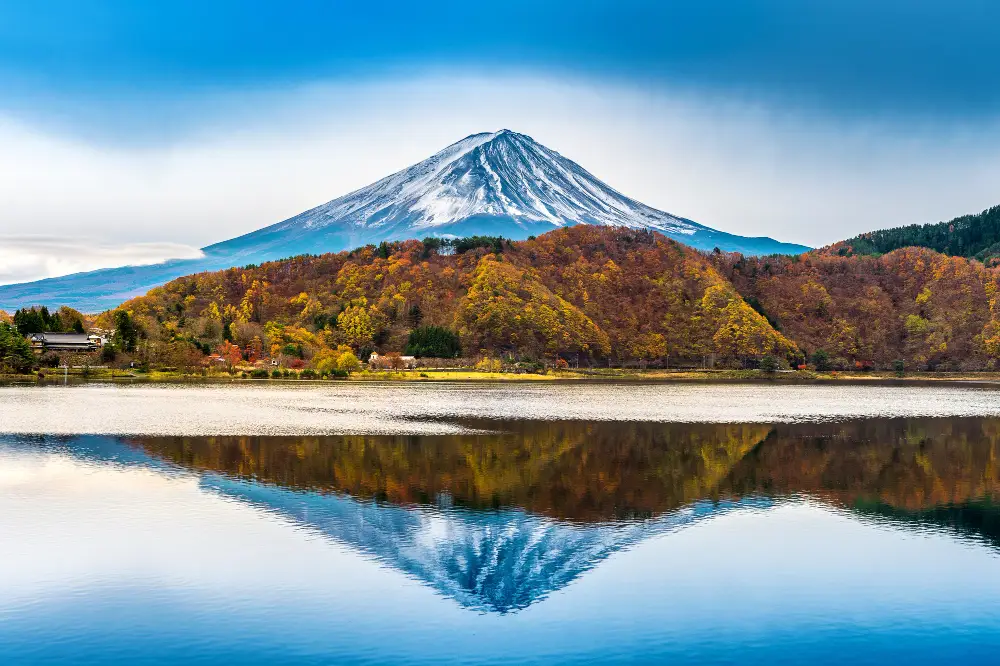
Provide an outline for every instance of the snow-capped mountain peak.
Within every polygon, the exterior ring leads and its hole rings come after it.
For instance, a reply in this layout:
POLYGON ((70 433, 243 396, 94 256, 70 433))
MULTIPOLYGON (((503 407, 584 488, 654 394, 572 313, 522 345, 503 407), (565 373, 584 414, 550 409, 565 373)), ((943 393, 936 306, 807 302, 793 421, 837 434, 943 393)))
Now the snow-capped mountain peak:
MULTIPOLYGON (((275 225, 236 240, 241 246, 249 242, 293 241, 341 240, 347 245, 441 234, 460 235, 491 233, 518 239, 569 224, 595 224, 654 229, 677 237, 688 238, 707 228, 685 219, 651 208, 614 190, 574 162, 525 135, 506 129, 494 132, 471 135, 451 145, 427 159, 379 181, 275 225)), ((234 240, 214 247, 222 249, 234 240)), ((323 246, 322 250, 343 249, 323 246)))

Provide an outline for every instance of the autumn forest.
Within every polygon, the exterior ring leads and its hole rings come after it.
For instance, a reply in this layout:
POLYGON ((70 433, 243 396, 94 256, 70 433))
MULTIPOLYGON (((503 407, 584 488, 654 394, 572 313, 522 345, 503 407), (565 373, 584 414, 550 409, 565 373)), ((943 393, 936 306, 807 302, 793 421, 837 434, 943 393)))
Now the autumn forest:
POLYGON ((177 279, 96 318, 97 327, 129 331, 128 340, 119 335, 118 352, 151 365, 195 368, 211 355, 230 365, 272 359, 291 367, 352 371, 373 353, 456 359, 489 365, 780 368, 814 367, 820 370, 993 370, 1000 355, 1000 271, 971 258, 948 256, 926 248, 905 247, 883 254, 844 253, 839 245, 798 256, 746 257, 738 254, 698 252, 656 233, 582 225, 560 229, 519 243, 496 238, 413 240, 318 256, 305 256, 177 279))

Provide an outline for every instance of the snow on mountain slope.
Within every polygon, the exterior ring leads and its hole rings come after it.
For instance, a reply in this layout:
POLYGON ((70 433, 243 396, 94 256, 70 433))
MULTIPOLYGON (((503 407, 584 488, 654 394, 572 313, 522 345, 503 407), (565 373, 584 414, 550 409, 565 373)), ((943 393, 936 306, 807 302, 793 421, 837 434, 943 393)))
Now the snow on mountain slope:
POLYGON ((574 162, 522 134, 505 130, 469 136, 423 161, 368 186, 276 224, 202 249, 206 256, 196 260, 172 260, 162 264, 106 269, 27 283, 0 286, 0 309, 10 310, 35 304, 66 305, 88 312, 102 311, 182 275, 280 259, 296 255, 334 252, 387 241, 434 236, 498 235, 517 240, 571 224, 592 224, 654 229, 697 249, 735 251, 749 255, 802 253, 810 248, 761 237, 743 237, 721 232, 645 205, 614 190, 574 162))
POLYGON ((415 230, 429 230, 478 215, 508 216, 517 220, 546 221, 555 226, 578 223, 647 227, 691 235, 700 226, 654 209, 619 194, 572 161, 520 134, 507 130, 470 136, 446 148, 427 160, 357 191, 306 212, 276 226, 281 229, 312 228, 333 224, 348 224, 370 228, 406 225, 415 230))
POLYGON ((464 607, 482 612, 504 614, 523 610, 562 589, 596 567, 613 554, 632 547, 649 538, 669 534, 734 511, 768 509, 774 502, 768 498, 696 502, 647 520, 570 524, 510 507, 494 511, 454 510, 445 502, 444 506, 403 506, 357 499, 348 495, 296 492, 274 485, 253 483, 216 474, 203 474, 199 484, 217 494, 266 509, 270 513, 288 518, 317 533, 375 558, 384 565, 404 573, 464 607))
POLYGON ((518 239, 570 224, 593 224, 655 229, 703 250, 717 246, 750 254, 805 251, 804 246, 786 245, 769 239, 732 236, 645 205, 614 190, 574 162, 520 133, 505 130, 468 136, 426 160, 372 184, 282 222, 206 249, 210 253, 252 253, 259 251, 313 252, 334 250, 382 241, 440 235, 494 234, 518 239))

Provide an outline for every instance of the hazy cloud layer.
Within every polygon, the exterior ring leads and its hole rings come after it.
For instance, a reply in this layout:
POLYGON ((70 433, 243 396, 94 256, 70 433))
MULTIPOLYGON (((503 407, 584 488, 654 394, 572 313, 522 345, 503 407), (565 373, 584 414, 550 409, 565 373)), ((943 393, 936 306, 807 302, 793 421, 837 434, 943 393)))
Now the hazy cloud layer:
POLYGON ((154 144, 129 145, 93 138, 47 133, 35 127, 0 117, 0 234, 38 234, 99 239, 98 245, 36 246, 31 260, 20 249, 0 257, 0 280, 10 281, 135 260, 140 242, 148 262, 175 255, 174 242, 188 251, 269 225, 363 186, 421 159, 470 133, 507 128, 527 134, 576 161, 615 188, 650 205, 729 232, 819 246, 870 229, 946 219, 1000 203, 1000 125, 991 121, 944 122, 835 118, 775 108, 752 98, 716 97, 690 90, 655 91, 593 80, 506 75, 487 78, 445 73, 376 83, 345 83, 233 93, 189 101, 204 121, 180 137, 154 144))
POLYGON ((173 258, 198 258, 203 255, 199 249, 175 243, 131 243, 120 245, 108 245, 84 239, 0 236, 0 284, 16 283, 108 267, 155 264, 173 258))

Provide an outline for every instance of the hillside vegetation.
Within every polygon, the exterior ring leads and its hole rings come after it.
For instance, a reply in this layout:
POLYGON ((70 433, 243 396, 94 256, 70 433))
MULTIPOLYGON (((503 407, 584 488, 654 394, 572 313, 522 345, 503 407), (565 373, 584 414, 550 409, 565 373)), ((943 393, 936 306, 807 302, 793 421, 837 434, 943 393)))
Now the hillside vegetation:
POLYGON ((814 252, 800 257, 745 258, 738 255, 716 255, 716 265, 742 295, 812 358, 823 352, 817 365, 826 364, 834 368, 892 367, 897 360, 912 369, 962 370, 993 369, 1000 354, 1000 307, 997 300, 1000 271, 973 260, 948 256, 923 248, 905 248, 880 256, 840 256, 814 252))
POLYGON ((835 244, 826 250, 844 256, 857 255, 878 255, 906 247, 924 247, 947 255, 974 258, 987 263, 995 263, 1000 256, 1000 206, 995 206, 979 214, 967 215, 945 222, 921 225, 917 224, 870 232, 835 244))
POLYGON ((904 248, 873 257, 822 252, 801 255, 748 258, 738 254, 699 252, 652 232, 579 225, 520 242, 483 237, 452 244, 433 239, 367 246, 350 252, 309 256, 179 278, 98 317, 97 326, 116 330, 113 348, 104 350, 102 363, 199 369, 211 352, 225 368, 272 359, 284 368, 350 373, 375 350, 382 360, 401 353, 462 359, 434 363, 475 364, 492 371, 513 366, 704 366, 773 369, 809 365, 819 370, 996 370, 1000 356, 1000 270, 971 259, 949 256, 924 248, 904 248))
MULTIPOLYGON (((707 256, 652 232, 579 225, 517 243, 484 238, 482 243, 449 247, 431 239, 369 246, 350 252, 311 256, 180 278, 118 308, 130 314, 146 337, 137 345, 137 353, 190 357, 190 350, 216 350, 230 343, 252 357, 296 357, 307 363, 347 347, 363 359, 372 351, 403 352, 416 328, 436 327, 457 333, 462 356, 554 363, 560 360, 577 363, 701 361, 710 355, 730 364, 753 363, 762 356, 795 357, 798 348, 741 298, 732 285, 720 275, 707 256)), ((115 315, 109 311, 98 321, 111 329, 115 315)))

